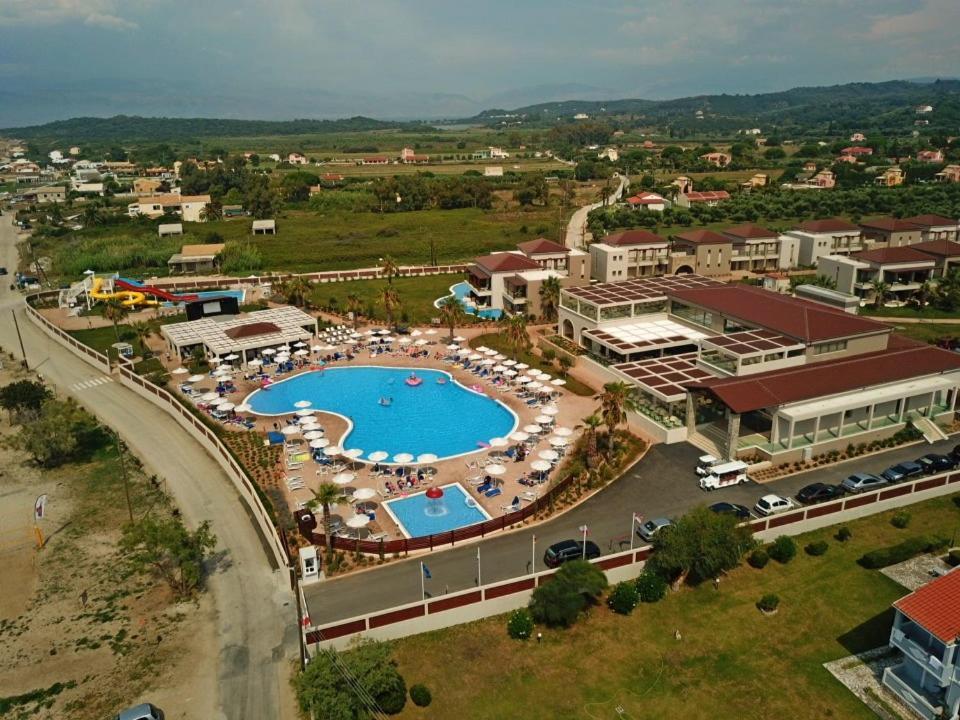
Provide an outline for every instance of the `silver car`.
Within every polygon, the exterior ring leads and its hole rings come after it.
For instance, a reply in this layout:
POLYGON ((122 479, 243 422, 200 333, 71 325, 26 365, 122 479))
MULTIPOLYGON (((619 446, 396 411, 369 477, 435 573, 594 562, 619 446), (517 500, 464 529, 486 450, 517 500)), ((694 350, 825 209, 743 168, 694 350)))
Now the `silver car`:
POLYGON ((861 493, 875 489, 886 484, 886 480, 873 474, 865 473, 856 473, 847 477, 841 484, 844 489, 849 493, 861 493))
POLYGON ((641 524, 636 533, 644 540, 648 542, 652 542, 654 536, 664 528, 674 525, 670 519, 661 517, 649 520, 641 524))
POLYGON ((164 714, 162 710, 151 703, 144 703, 122 710, 115 718, 115 720, 164 720, 164 714))

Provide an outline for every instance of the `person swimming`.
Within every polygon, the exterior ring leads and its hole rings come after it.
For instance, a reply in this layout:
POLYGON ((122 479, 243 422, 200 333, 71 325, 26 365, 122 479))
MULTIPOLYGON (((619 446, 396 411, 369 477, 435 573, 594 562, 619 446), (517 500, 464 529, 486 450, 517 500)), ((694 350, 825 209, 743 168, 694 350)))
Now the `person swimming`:
POLYGON ((391 405, 393 401, 393 397, 385 397, 381 396, 379 400, 379 405, 387 407, 391 405))

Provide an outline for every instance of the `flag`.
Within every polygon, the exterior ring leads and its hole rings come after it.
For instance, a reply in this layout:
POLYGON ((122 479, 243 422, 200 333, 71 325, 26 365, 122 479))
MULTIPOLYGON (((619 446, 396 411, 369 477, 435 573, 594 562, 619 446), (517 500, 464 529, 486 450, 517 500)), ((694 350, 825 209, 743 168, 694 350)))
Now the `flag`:
POLYGON ((431 573, 429 569, 425 564, 421 563, 422 572, 425 579, 431 579, 432 577, 431 573))
POLYGON ((38 521, 44 518, 47 499, 47 495, 43 494, 38 497, 35 502, 35 521, 38 521))

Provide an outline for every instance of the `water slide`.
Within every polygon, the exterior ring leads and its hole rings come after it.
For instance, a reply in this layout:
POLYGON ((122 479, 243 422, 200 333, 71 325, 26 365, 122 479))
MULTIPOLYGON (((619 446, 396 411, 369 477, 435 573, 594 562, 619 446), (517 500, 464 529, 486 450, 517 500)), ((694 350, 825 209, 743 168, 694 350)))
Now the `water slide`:
POLYGON ((129 291, 141 294, 145 293, 164 300, 175 303, 184 302, 194 302, 201 298, 195 294, 176 294, 168 292, 160 288, 143 284, 133 280, 122 278, 116 278, 114 282, 115 286, 129 291))
POLYGON ((134 307, 140 305, 158 305, 159 303, 154 300, 147 300, 145 294, 142 292, 131 290, 122 290, 118 292, 108 292, 103 289, 103 278, 95 277, 94 276, 89 294, 94 300, 101 300, 120 299, 123 306, 130 307, 134 307))

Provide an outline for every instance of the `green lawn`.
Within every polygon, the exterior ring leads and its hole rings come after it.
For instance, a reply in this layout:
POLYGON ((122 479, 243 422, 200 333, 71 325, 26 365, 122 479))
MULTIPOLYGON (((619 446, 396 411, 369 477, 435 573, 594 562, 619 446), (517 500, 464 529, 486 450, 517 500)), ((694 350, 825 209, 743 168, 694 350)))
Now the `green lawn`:
MULTIPOLYGON (((401 311, 397 318, 399 322, 419 325, 426 324, 439 315, 433 301, 449 294, 449 287, 462 279, 459 275, 449 274, 412 278, 394 278, 393 285, 401 298, 401 311)), ((319 307, 344 310, 348 295, 354 294, 360 297, 366 309, 363 314, 365 318, 373 318, 379 321, 386 321, 386 316, 379 303, 378 296, 382 289, 387 286, 387 280, 364 280, 338 283, 317 284, 312 294, 312 302, 319 307)))
MULTIPOLYGON (((484 346, 495 349, 509 357, 514 357, 514 351, 503 335, 494 332, 480 335, 473 339, 470 343, 472 347, 484 346)), ((533 367, 538 368, 556 377, 559 377, 559 365, 547 363, 543 358, 528 351, 520 354, 516 359, 533 367)), ((596 394, 596 390, 575 378, 567 376, 565 389, 575 394, 588 397, 596 394)))
POLYGON ((860 309, 860 314, 875 317, 918 318, 933 319, 960 318, 960 314, 941 310, 929 306, 920 310, 913 306, 903 307, 876 307, 869 305, 860 309))
MULTIPOLYGON (((112 324, 104 327, 67 331, 69 334, 82 343, 102 353, 116 357, 116 352, 111 346, 117 342, 117 335, 112 324)), ((129 324, 120 323, 117 328, 121 341, 133 345, 135 354, 139 355, 141 351, 140 343, 129 324)), ((160 325, 186 321, 186 317, 183 313, 155 318, 151 318, 150 322, 160 325)))
POLYGON ((960 324, 926 323, 905 323, 896 327, 894 332, 919 340, 930 343, 935 343, 942 339, 949 338, 949 339, 960 338, 960 324))
POLYGON ((711 719, 719 718, 819 720, 829 718, 872 720, 875 716, 822 667, 823 663, 886 644, 892 619, 889 605, 907 591, 878 572, 861 569, 855 562, 865 551, 928 531, 952 536, 960 530, 960 511, 947 497, 909 507, 913 522, 906 531, 893 528, 889 512, 849 524, 854 537, 844 545, 833 540, 834 527, 797 538, 798 545, 825 538, 831 545, 823 557, 809 557, 801 550, 794 561, 784 567, 773 561, 762 571, 744 565, 723 579, 718 592, 709 584, 677 593, 654 605, 642 605, 629 617, 615 615, 604 607, 592 608, 587 618, 570 630, 544 630, 542 643, 514 641, 506 636, 505 615, 394 642, 395 656, 408 685, 423 682, 432 690, 433 704, 425 711, 408 704, 401 718, 457 717, 464 720, 503 718, 658 718, 711 719), (754 604, 768 591, 782 598, 778 614, 763 617, 754 604))

